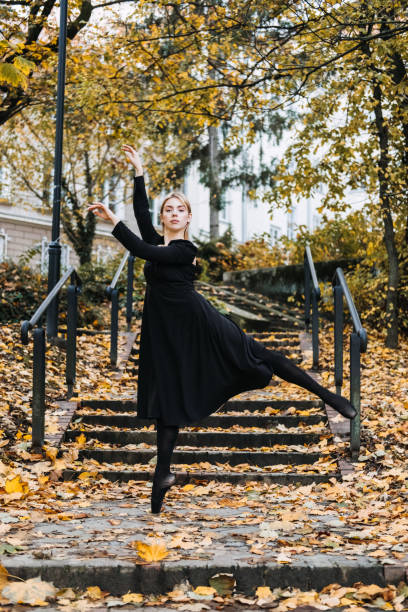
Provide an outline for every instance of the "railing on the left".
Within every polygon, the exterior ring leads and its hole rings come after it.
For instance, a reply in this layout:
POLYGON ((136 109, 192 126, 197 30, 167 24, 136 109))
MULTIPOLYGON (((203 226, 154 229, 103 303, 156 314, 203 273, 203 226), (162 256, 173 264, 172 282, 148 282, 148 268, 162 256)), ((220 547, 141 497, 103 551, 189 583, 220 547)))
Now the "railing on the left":
POLYGON ((32 400, 32 450, 41 449, 44 443, 45 413, 45 387, 46 365, 46 334, 43 325, 43 318, 52 302, 56 299, 65 283, 70 279, 70 283, 67 288, 67 321, 66 354, 66 366, 65 375, 67 387, 67 398, 72 397, 76 374, 76 348, 77 326, 77 296, 81 287, 81 280, 72 266, 60 279, 38 308, 30 320, 26 320, 21 323, 21 337, 23 344, 29 344, 29 331, 33 329, 33 377, 32 400))
POLYGON ((106 288, 106 292, 111 302, 110 350, 110 361, 111 365, 116 366, 118 357, 118 344, 119 322, 119 291, 117 287, 117 283, 127 262, 127 278, 126 301, 126 314, 127 330, 130 331, 133 312, 133 289, 134 267, 135 257, 127 250, 123 256, 110 285, 106 288))

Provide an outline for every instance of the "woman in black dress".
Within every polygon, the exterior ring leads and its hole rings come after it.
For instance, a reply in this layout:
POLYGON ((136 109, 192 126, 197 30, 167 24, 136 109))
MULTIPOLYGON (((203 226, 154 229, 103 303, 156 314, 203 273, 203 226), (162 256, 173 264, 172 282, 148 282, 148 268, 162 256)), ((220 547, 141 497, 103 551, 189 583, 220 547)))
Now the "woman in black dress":
POLYGON ((170 472, 171 459, 180 426, 196 424, 218 409, 230 398, 244 391, 263 388, 268 385, 273 374, 310 391, 348 418, 353 418, 356 412, 348 400, 327 390, 280 352, 269 350, 242 331, 238 325, 215 309, 212 304, 194 289, 197 247, 188 239, 188 226, 192 216, 190 204, 182 193, 173 193, 166 197, 162 204, 160 212, 164 236, 153 229, 144 182, 142 165, 137 151, 127 144, 122 148, 135 169, 133 207, 142 238, 133 233, 106 205, 98 202, 88 207, 98 216, 114 225, 112 233, 132 254, 146 260, 144 267, 146 288, 141 327, 137 403, 137 413, 140 418, 157 419, 157 463, 153 479, 151 507, 153 513, 159 513, 166 492, 175 483, 175 475, 170 472))

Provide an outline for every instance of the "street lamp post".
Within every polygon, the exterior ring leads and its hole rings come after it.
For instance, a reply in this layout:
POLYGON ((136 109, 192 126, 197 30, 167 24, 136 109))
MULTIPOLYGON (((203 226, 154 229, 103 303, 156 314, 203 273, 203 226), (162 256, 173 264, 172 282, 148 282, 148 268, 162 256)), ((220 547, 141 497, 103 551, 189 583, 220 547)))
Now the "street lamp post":
MULTIPOLYGON (((67 0, 60 0, 60 21, 58 51, 58 72, 56 118, 55 152, 54 163, 53 211, 52 222, 52 235, 49 247, 48 288, 48 294, 58 282, 60 275, 61 249, 60 240, 60 213, 63 139, 64 111, 65 81, 66 48, 67 28, 67 0)), ((50 305, 47 311, 47 333, 48 337, 57 337, 58 333, 58 295, 50 305)))

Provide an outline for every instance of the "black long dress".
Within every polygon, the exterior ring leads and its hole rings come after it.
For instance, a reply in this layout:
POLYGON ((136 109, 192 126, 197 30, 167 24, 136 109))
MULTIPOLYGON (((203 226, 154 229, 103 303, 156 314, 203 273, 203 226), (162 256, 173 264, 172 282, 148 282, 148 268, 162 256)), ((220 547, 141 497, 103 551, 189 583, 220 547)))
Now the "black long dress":
POLYGON ((218 409, 230 398, 244 391, 263 388, 270 382, 274 371, 265 359, 265 349, 261 344, 244 333, 237 324, 218 311, 194 288, 196 247, 191 241, 182 239, 171 240, 167 246, 159 247, 165 240, 154 228, 151 221, 143 176, 134 178, 134 210, 142 238, 138 237, 120 220, 111 232, 132 254, 146 260, 144 274, 147 281, 141 326, 137 404, 137 413, 140 418, 160 418, 164 424, 182 426, 197 423, 218 409))

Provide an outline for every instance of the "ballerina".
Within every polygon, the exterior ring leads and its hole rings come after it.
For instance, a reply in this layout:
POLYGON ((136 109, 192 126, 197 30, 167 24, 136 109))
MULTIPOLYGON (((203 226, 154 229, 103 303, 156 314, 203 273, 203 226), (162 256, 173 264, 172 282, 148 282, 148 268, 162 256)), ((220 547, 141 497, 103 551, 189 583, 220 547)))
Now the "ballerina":
POLYGON ((152 224, 140 157, 137 151, 129 145, 124 145, 123 150, 135 170, 133 198, 134 213, 141 233, 141 239, 103 203, 97 201, 88 208, 99 217, 113 224, 112 234, 132 254, 145 260, 144 271, 146 286, 140 337, 137 413, 140 418, 156 420, 157 442, 157 462, 153 478, 151 501, 151 511, 156 514, 160 512, 165 495, 176 479, 170 469, 172 456, 180 427, 197 424, 222 406, 228 399, 245 391, 263 388, 269 384, 273 374, 308 390, 349 419, 356 417, 356 411, 347 399, 326 389, 279 351, 269 350, 244 332, 237 324, 214 308, 193 286, 197 271, 196 262, 197 247, 189 240, 188 229, 192 216, 191 206, 185 195, 179 192, 169 193, 162 202, 159 213, 164 235, 159 234, 152 224))

